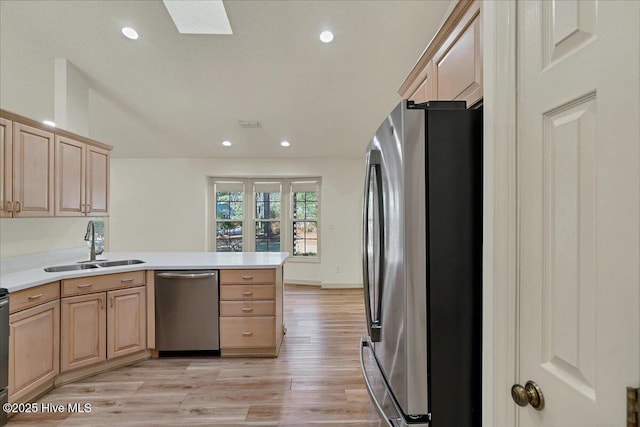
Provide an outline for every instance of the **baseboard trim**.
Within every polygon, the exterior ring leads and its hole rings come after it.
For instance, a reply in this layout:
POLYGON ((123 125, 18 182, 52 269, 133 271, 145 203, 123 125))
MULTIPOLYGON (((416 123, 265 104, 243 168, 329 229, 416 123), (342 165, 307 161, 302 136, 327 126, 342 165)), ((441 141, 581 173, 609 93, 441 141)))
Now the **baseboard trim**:
POLYGON ((357 283, 324 283, 320 286, 324 289, 362 289, 364 285, 357 283))
POLYGON ((293 279, 295 280, 289 280, 284 284, 288 285, 311 286, 320 287, 323 289, 360 289, 364 286, 360 283, 325 283, 318 281, 299 280, 293 279))

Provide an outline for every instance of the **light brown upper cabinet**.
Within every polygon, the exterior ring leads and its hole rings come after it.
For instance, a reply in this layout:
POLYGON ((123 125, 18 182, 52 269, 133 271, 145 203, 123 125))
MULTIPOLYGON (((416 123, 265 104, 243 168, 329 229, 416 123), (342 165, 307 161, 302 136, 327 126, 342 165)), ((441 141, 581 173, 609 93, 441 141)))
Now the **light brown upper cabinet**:
POLYGON ((0 117, 0 217, 48 217, 54 215, 53 204, 54 138, 53 133, 0 117))
POLYGON ((410 99, 417 103, 433 100, 466 100, 468 108, 479 102, 483 96, 483 89, 482 82, 483 76, 482 51, 481 1, 465 0, 459 0, 454 6, 451 12, 445 19, 442 25, 404 81, 398 92, 403 99, 410 99))
POLYGON ((4 118, 0 117, 0 217, 13 217, 13 200, 12 196, 13 192, 12 187, 13 178, 12 149, 13 144, 12 135, 13 122, 4 118))
POLYGON ((109 168, 111 147, 93 140, 59 129, 51 129, 33 120, 4 110, 0 110, 0 217, 101 216, 108 216, 109 206, 109 168))
POLYGON ((55 175, 55 216, 108 216, 109 176, 109 151, 80 142, 64 136, 56 136, 55 175))
POLYGON ((480 2, 475 2, 465 14, 433 58, 434 68, 434 76, 437 99, 446 100, 463 100, 467 102, 467 106, 471 106, 482 98, 482 45, 480 11, 480 2))
POLYGON ((13 143, 12 152, 13 156, 12 191, 10 203, 14 217, 48 217, 54 214, 53 204, 54 166, 54 134, 37 128, 14 122, 13 127, 13 143))
POLYGON ((429 61, 427 65, 424 69, 424 80, 422 83, 409 98, 411 100, 417 103, 422 103, 427 101, 436 99, 435 92, 434 81, 433 65, 433 61, 429 61))

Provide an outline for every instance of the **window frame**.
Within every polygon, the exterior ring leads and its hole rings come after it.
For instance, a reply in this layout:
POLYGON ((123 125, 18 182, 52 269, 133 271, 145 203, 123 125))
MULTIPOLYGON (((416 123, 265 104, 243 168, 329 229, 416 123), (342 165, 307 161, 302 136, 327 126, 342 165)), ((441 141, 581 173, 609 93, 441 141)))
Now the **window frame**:
POLYGON ((321 194, 320 179, 314 179, 298 178, 296 179, 291 179, 289 183, 290 216, 289 221, 290 229, 291 233, 289 238, 291 247, 290 248, 291 258, 301 262, 311 262, 309 263, 319 262, 321 253, 321 194), (295 219, 293 214, 294 206, 294 186, 303 183, 307 185, 315 181, 316 202, 316 220, 315 218, 317 236, 316 240, 317 248, 317 256, 294 256, 293 252, 294 226, 295 222, 311 222, 307 219, 295 219))
POLYGON ((256 197, 255 184, 271 183, 280 185, 281 193, 280 220, 280 252, 288 252, 290 256, 289 260, 302 263, 321 263, 321 177, 314 176, 276 177, 271 176, 267 177, 258 176, 254 177, 208 176, 207 181, 208 191, 207 216, 206 236, 207 250, 211 252, 217 252, 217 243, 216 238, 218 220, 216 216, 216 183, 241 183, 243 187, 243 217, 242 222, 243 238, 242 243, 243 251, 252 252, 256 250, 256 222, 270 222, 279 220, 260 220, 256 218, 256 197), (317 256, 293 256, 293 229, 294 225, 293 210, 293 189, 292 185, 297 182, 315 183, 317 199, 317 256))
MULTIPOLYGON (((246 243, 245 236, 247 231, 246 224, 247 211, 246 208, 246 183, 241 180, 233 179, 220 180, 220 179, 212 183, 212 202, 213 228, 211 231, 211 238, 214 251, 217 252, 217 243, 218 222, 227 223, 232 223, 241 222, 242 238, 241 244, 244 252, 246 243), (217 186, 220 185, 223 187, 234 185, 232 184, 239 184, 242 189, 242 200, 240 203, 242 203, 243 212, 242 219, 217 219, 217 207, 218 203, 217 196, 217 186)), ((226 190, 226 189, 221 192, 238 192, 240 191, 226 190)), ((234 203, 239 203, 238 201, 229 201, 229 204, 234 203)))

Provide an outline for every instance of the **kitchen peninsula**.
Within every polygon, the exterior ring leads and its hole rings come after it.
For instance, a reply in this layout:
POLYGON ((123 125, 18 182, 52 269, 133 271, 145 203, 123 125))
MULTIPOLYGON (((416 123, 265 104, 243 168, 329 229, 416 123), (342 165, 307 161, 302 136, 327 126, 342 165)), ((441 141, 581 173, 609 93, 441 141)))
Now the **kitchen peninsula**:
POLYGON ((5 259, 0 284, 10 292, 9 396, 9 402, 25 402, 45 393, 53 387, 157 355, 155 341, 155 272, 163 270, 220 270, 220 300, 221 298, 220 356, 277 356, 284 336, 283 301, 283 265, 289 253, 129 252, 103 253, 95 262, 83 263, 87 256, 48 262, 8 268, 5 259), (49 267, 62 271, 46 272, 49 267), (89 268, 76 269, 79 264, 89 268))

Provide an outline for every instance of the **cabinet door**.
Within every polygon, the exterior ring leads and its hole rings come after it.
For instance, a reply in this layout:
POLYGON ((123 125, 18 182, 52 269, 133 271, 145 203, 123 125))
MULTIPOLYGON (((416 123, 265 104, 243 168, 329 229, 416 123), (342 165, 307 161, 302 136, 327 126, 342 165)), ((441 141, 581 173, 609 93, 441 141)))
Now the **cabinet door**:
POLYGON ((106 313, 105 306, 106 294, 105 292, 73 297, 62 298, 61 333, 61 372, 89 365, 106 360, 106 313))
POLYGON ((54 379, 59 371, 60 306, 60 302, 56 300, 21 311, 10 316, 9 365, 9 401, 15 402, 36 388, 54 379))
POLYGON ((410 99, 416 103, 421 103, 437 99, 435 95, 434 84, 435 80, 433 70, 433 62, 429 60, 429 62, 423 71, 424 76, 424 80, 422 84, 418 87, 410 99))
POLYGON ((437 99, 446 100, 463 100, 467 102, 467 106, 471 106, 482 98, 483 94, 482 76, 482 38, 480 12, 481 2, 477 2, 470 7, 444 44, 434 56, 434 66, 435 88, 437 99))
POLYGON ((86 173, 85 168, 86 144, 65 137, 55 136, 55 143, 56 150, 55 157, 55 216, 84 216, 86 207, 85 194, 85 179, 86 173))
POLYGON ((111 291, 107 293, 108 300, 107 323, 107 358, 110 359, 146 349, 146 299, 145 286, 140 287, 111 291))
POLYGON ((87 151, 87 185, 86 211, 88 216, 108 216, 109 204, 109 151, 94 147, 88 146, 87 151))
POLYGON ((14 122, 13 127, 13 183, 14 217, 44 217, 53 216, 54 212, 53 204, 54 196, 54 137, 52 133, 14 122))
POLYGON ((12 138, 12 122, 4 118, 0 118, 0 217, 13 217, 12 180, 13 167, 12 162, 12 147, 13 143, 12 138))

